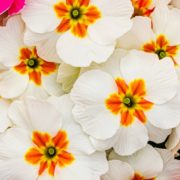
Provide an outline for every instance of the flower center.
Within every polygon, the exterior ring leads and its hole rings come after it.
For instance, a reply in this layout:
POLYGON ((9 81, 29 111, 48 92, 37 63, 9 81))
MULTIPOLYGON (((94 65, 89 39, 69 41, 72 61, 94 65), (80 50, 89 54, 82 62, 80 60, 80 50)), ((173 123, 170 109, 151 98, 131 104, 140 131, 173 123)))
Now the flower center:
POLYGON ((54 176, 56 167, 58 166, 61 168, 63 168, 73 163, 75 159, 73 155, 68 151, 67 150, 69 145, 69 141, 66 132, 62 130, 57 133, 54 137, 52 137, 47 133, 38 132, 38 131, 33 132, 32 142, 34 143, 34 147, 29 148, 25 155, 25 160, 33 165, 38 165, 39 167, 38 176, 42 175, 44 171, 48 170, 46 171, 50 174, 48 175, 54 176))
POLYGON ((56 156, 57 152, 56 148, 52 146, 50 147, 48 147, 46 151, 46 156, 49 158, 54 158, 52 157, 56 156))
POLYGON ((30 59, 29 59, 27 63, 28 67, 32 68, 36 68, 39 64, 38 60, 36 58, 32 58, 30 59))
POLYGON ((160 60, 161 59, 162 59, 166 57, 167 55, 166 51, 162 49, 158 50, 155 52, 158 56, 160 60))
POLYGON ((81 17, 81 13, 80 9, 76 8, 75 8, 71 10, 70 13, 72 19, 79 19, 81 17))
POLYGON ((133 97, 124 97, 123 102, 124 105, 129 108, 133 107, 135 103, 133 99, 131 98, 133 97))

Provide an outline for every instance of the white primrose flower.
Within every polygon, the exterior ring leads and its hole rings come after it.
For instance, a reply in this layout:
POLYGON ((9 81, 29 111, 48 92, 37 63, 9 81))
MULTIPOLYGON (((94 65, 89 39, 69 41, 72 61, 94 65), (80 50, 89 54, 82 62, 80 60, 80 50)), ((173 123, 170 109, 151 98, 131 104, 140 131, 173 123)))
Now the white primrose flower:
POLYGON ((177 160, 175 160, 171 152, 167 150, 156 150, 150 146, 148 144, 147 146, 134 154, 130 156, 123 157, 119 156, 113 152, 110 154, 110 158, 109 165, 109 170, 106 174, 102 176, 101 180, 178 180, 180 177, 179 171, 180 169, 180 162, 177 160))
POLYGON ((58 96, 62 94, 62 91, 60 86, 56 81, 57 76, 58 64, 42 59, 37 53, 35 46, 28 46, 23 42, 24 24, 20 17, 21 16, 14 16, 9 19, 5 27, 0 27, 0 62, 4 67, 5 70, 0 72, 0 95, 5 98, 15 98, 23 96, 30 95, 35 96, 39 98, 45 98, 50 95, 54 95, 58 96))
MULTIPOLYGON (((15 126, 4 133, 0 138, 0 179, 7 180, 17 179, 20 180, 51 180, 49 179, 58 180, 72 180, 76 179, 81 180, 87 179, 88 180, 100 180, 100 176, 105 173, 108 169, 106 157, 104 152, 95 152, 87 136, 82 131, 78 125, 69 117, 60 114, 51 100, 51 103, 40 100, 29 98, 27 98, 23 101, 16 101, 10 106, 9 115, 15 126)), ((60 108, 63 106, 67 106, 72 103, 61 101, 60 108)), ((67 107, 67 111, 70 115, 69 107, 67 107)))
POLYGON ((76 81, 70 95, 74 103, 73 114, 77 122, 80 123, 84 131, 91 136, 91 140, 97 149, 102 150, 108 149, 114 147, 115 151, 121 155, 127 155, 131 154, 145 146, 148 140, 148 133, 146 127, 147 122, 158 128, 169 129, 177 126, 180 121, 180 114, 179 110, 180 106, 180 93, 177 86, 178 85, 176 73, 174 69, 173 62, 167 58, 162 61, 158 61, 156 55, 151 54, 139 51, 133 50, 120 60, 118 55, 113 62, 105 68, 85 72, 76 81))
MULTIPOLYGON (((43 47, 44 40, 46 40, 46 46, 50 47, 53 51, 56 49, 58 56, 66 63, 75 66, 89 66, 92 61, 99 63, 105 62, 110 55, 112 54, 116 44, 116 40, 130 29, 132 25, 130 17, 132 16, 133 8, 130 0, 100 0, 60 0, 30 0, 22 12, 22 17, 28 28, 30 30, 35 33, 28 32, 27 39, 28 43, 32 42, 33 34, 36 33, 37 39, 33 40, 38 43, 39 51, 45 51, 43 47)), ((56 60, 58 59, 56 55, 56 60)))
POLYGON ((178 30, 180 27, 180 10, 174 8, 170 10, 167 5, 159 5, 155 10, 152 15, 151 19, 150 19, 146 17, 137 17, 133 18, 133 25, 132 29, 121 38, 119 39, 118 46, 119 47, 127 49, 138 49, 149 53, 153 53, 157 55, 161 61, 164 57, 170 57, 174 64, 177 71, 179 71, 180 57, 180 31, 178 30))

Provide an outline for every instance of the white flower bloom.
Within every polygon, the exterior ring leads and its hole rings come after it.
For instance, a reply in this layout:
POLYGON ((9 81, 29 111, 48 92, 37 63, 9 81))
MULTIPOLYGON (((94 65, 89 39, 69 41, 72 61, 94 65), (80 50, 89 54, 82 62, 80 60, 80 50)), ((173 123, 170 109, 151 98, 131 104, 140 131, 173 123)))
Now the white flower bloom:
POLYGON ((153 53, 157 55, 159 59, 163 59, 165 57, 170 57, 174 64, 177 70, 179 71, 180 57, 180 33, 178 29, 180 28, 180 20, 179 22, 180 14, 180 10, 174 8, 170 10, 169 11, 168 6, 162 5, 161 5, 153 12, 152 17, 151 19, 144 17, 135 17, 133 20, 133 25, 132 29, 121 38, 120 38, 119 42, 119 46, 122 48, 131 49, 137 49, 142 50, 149 53, 153 53))
POLYGON ((122 155, 126 155, 131 154, 146 145, 148 138, 147 131, 144 125, 149 121, 153 126, 164 129, 169 129, 177 126, 180 120, 179 103, 180 97, 179 99, 180 92, 176 95, 178 89, 177 86, 177 77, 172 62, 167 58, 162 61, 158 61, 156 55, 134 50, 120 60, 117 52, 114 56, 114 61, 110 62, 112 64, 101 70, 93 70, 83 73, 77 80, 71 92, 71 97, 75 105, 73 109, 73 114, 77 122, 80 123, 84 131, 91 136, 92 141, 96 147, 101 150, 107 149, 113 146, 116 152, 122 155))
MULTIPOLYGON (((87 179, 88 180, 99 180, 101 175, 105 173, 108 167, 106 157, 104 152, 95 152, 87 136, 83 133, 78 125, 74 123, 72 119, 67 119, 67 117, 60 114, 55 107, 56 106, 44 101, 28 98, 23 101, 16 101, 10 106, 9 115, 16 126, 6 131, 2 137, 1 135, 0 146, 0 179, 7 180, 17 179, 20 180, 45 180, 50 179, 72 180, 76 179, 81 180, 87 179)), ((61 101, 61 96, 59 101, 63 102, 60 107, 67 106, 72 103, 61 101)), ((67 100, 66 96, 62 98, 67 100)), ((53 103, 52 99, 50 103, 53 103)))
MULTIPOLYGON (((133 8, 130 0, 100 0, 66 0, 68 1, 60 0, 40 0, 36 1, 29 1, 22 13, 22 17, 28 27, 31 31, 36 33, 37 39, 34 39, 38 44, 40 51, 45 51, 43 43, 45 38, 47 40, 45 46, 51 47, 54 52, 56 46, 57 53, 62 60, 66 63, 75 66, 89 66, 92 61, 99 63, 105 62, 112 53, 116 44, 116 40, 130 29, 132 24, 130 18, 133 12, 133 8)), ((33 40, 29 37, 33 34, 29 31, 27 37, 27 43, 33 40)))
POLYGON ((0 79, 1 77, 0 86, 0 95, 5 98, 14 98, 22 96, 30 95, 35 96, 39 98, 45 98, 49 95, 57 95, 63 94, 60 85, 56 82, 58 65, 54 63, 47 61, 43 59, 37 54, 35 46, 29 46, 25 45, 23 41, 24 25, 20 17, 21 16, 16 16, 9 19, 6 27, 0 27, 0 63, 5 67, 5 71, 0 72, 0 79))
POLYGON ((110 155, 110 159, 114 159, 109 161, 109 171, 103 176, 102 176, 101 180, 154 180, 178 180, 180 177, 179 171, 180 169, 180 162, 174 159, 172 153, 166 150, 157 150, 157 151, 150 146, 148 144, 146 147, 134 154, 130 156, 124 157, 119 156, 113 152, 110 155))

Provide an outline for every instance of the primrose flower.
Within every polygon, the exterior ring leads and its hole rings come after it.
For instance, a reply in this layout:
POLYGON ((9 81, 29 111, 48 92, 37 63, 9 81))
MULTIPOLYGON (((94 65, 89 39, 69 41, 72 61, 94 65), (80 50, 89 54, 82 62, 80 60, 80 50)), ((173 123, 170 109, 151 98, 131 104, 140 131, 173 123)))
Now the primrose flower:
MULTIPOLYGON (((77 179, 82 180, 86 179, 90 180, 95 179, 99 180, 101 175, 105 173, 108 169, 106 157, 104 152, 95 152, 87 136, 84 134, 79 126, 73 122, 73 119, 68 119, 60 114, 60 112, 51 103, 30 98, 28 98, 23 101, 14 101, 9 110, 9 115, 15 126, 7 131, 1 138, 0 145, 0 179, 14 179, 12 178, 21 179, 34 180, 39 179, 44 180, 49 179, 60 180, 72 180, 77 179), (10 167, 11 171, 8 171, 10 167)), ((60 106, 69 106, 63 102, 60 106)))
POLYGON ((163 4, 167 5, 170 1, 171 0, 131 0, 132 4, 134 8, 134 12, 133 16, 147 16, 147 17, 151 16, 151 15, 156 8, 157 7, 161 4, 163 4))
POLYGON ((25 5, 25 1, 27 0, 0 0, 0 14, 2 14, 7 11, 9 15, 13 15, 19 13, 25 5))
POLYGON ((157 57, 158 56, 143 52, 134 50, 125 56, 120 60, 118 56, 114 56, 114 63, 111 63, 106 70, 102 68, 85 72, 77 79, 71 92, 71 97, 74 103, 73 114, 77 122, 80 123, 84 131, 91 136, 91 140, 98 150, 110 149, 113 146, 116 152, 122 155, 132 154, 139 149, 145 146, 148 140, 148 133, 145 125, 149 122, 156 127, 164 129, 169 129, 177 126, 180 120, 179 105, 179 93, 177 85, 177 76, 173 66, 173 63, 167 58, 162 61, 157 61, 157 57))
MULTIPOLYGON (((49 47, 55 48, 59 57, 66 63, 75 66, 89 66, 91 62, 101 63, 106 61, 108 57, 112 54, 116 44, 116 40, 130 29, 132 25, 131 21, 131 17, 133 12, 133 8, 130 0, 112 0, 65 0, 67 1, 59 0, 49 1, 47 2, 43 0, 29 2, 22 13, 22 17, 26 24, 29 30, 37 34, 40 38, 36 39, 35 43, 46 39, 48 44, 52 43, 49 47), (49 37, 48 34, 52 34, 49 37)), ((41 42, 41 43, 43 47, 43 43, 41 42)), ((30 38, 26 38, 29 39, 33 40, 30 38)), ((42 50, 43 48, 40 46, 42 50)))
POLYGON ((35 46, 28 46, 24 44, 23 38, 24 28, 24 24, 20 17, 21 16, 14 16, 9 19, 6 26, 0 28, 0 60, 1 64, 5 67, 5 70, 0 72, 0 79, 1 77, 0 86, 0 95, 5 98, 14 98, 29 95, 35 96, 41 98, 45 98, 50 95, 54 95, 59 96, 62 92, 60 85, 56 81, 56 76, 58 68, 58 64, 50 62, 41 58, 38 54, 35 46))
POLYGON ((166 57, 170 57, 173 62, 175 66, 177 71, 179 71, 180 57, 180 33, 178 30, 180 27, 180 20, 179 22, 180 14, 180 10, 174 8, 169 10, 167 5, 162 5, 155 9, 155 10, 151 16, 151 19, 150 19, 146 17, 137 17, 133 18, 133 25, 132 29, 121 38, 119 40, 119 47, 127 49, 138 49, 149 53, 153 53, 157 55, 160 60, 161 60, 166 57))
POLYGON ((130 156, 124 157, 119 156, 113 152, 110 154, 109 169, 108 173, 107 173, 103 176, 102 176, 101 180, 116 180, 120 179, 127 180, 178 180, 180 177, 179 171, 180 169, 180 162, 174 159, 173 155, 170 151, 166 150, 156 150, 152 147, 148 145, 147 146, 136 153, 130 156))

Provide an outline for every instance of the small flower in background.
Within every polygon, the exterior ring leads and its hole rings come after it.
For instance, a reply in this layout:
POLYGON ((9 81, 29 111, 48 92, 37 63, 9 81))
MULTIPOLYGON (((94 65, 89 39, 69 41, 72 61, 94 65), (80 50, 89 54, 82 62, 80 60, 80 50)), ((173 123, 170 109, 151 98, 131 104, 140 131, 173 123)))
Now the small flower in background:
POLYGON ((155 7, 156 0, 131 0, 134 8, 134 12, 133 16, 150 16, 153 11, 154 11, 155 7))
POLYGON ((75 105, 73 109, 73 114, 77 122, 80 123, 84 131, 91 136, 93 144, 100 150, 110 149, 113 146, 116 152, 122 155, 126 155, 131 154, 144 146, 148 140, 148 133, 145 126, 147 122, 149 122, 156 127, 164 129, 172 128, 177 126, 180 118, 179 107, 179 92, 177 88, 178 83, 176 74, 171 61, 167 58, 162 61, 157 61, 158 58, 154 55, 138 51, 132 51, 120 60, 119 56, 116 53, 111 63, 107 65, 108 69, 99 68, 99 70, 93 70, 85 72, 77 79, 71 92, 71 98, 75 105), (171 114, 175 118, 171 119, 171 114))
POLYGON ((37 34, 37 32, 40 39, 34 41, 36 42, 41 41, 46 36, 50 33, 53 40, 45 43, 50 44, 49 47, 56 47, 57 53, 58 55, 64 62, 73 66, 80 67, 78 66, 84 67, 89 66, 93 61, 99 63, 105 62, 109 56, 113 53, 116 45, 116 40, 130 29, 132 25, 131 18, 133 12, 133 8, 131 2, 126 0, 120 0, 122 1, 114 0, 115 1, 107 0, 100 1, 98 0, 79 0, 71 1, 73 0, 62 1, 62 2, 58 0, 46 2, 42 0, 37 1, 32 1, 27 4, 22 13, 22 17, 26 24, 29 30, 37 34))
POLYGON ((161 4, 166 4, 166 5, 171 1, 169 0, 131 0, 132 4, 134 8, 134 12, 133 17, 138 16, 147 16, 147 17, 151 16, 151 15, 158 5, 159 6, 161 4))
POLYGON ((56 76, 58 68, 58 64, 45 60, 39 57, 36 50, 36 47, 30 46, 25 45, 24 40, 23 42, 24 25, 20 17, 21 16, 15 16, 8 20, 6 27, 0 27, 0 41, 3 41, 4 43, 0 45, 0 60, 1 64, 5 66, 5 71, 0 72, 1 81, 0 82, 0 95, 5 98, 14 98, 23 96, 27 95, 31 95, 35 96, 39 98, 45 98, 51 95, 59 95, 63 93, 60 86, 56 81, 56 76))
POLYGON ((124 157, 120 156, 113 152, 111 152, 109 158, 111 159, 109 162, 109 169, 108 173, 103 176, 102 176, 101 180, 116 180, 120 179, 127 180, 178 180, 180 177, 179 171, 180 169, 180 162, 176 160, 174 160, 173 155, 170 151, 166 150, 162 150, 156 149, 156 150, 152 147, 148 145, 147 146, 134 154, 133 155, 124 157))
POLYGON ((18 13, 22 10, 25 5, 25 1, 27 0, 0 0, 0 15, 4 13, 5 12, 9 13, 7 14, 9 15, 13 15, 18 13))
MULTIPOLYGON (((72 180, 77 179, 81 180, 88 179, 88 180, 97 179, 108 170, 106 157, 104 152, 95 152, 87 136, 82 131, 78 125, 73 122, 73 119, 66 119, 67 117, 61 115, 54 105, 50 103, 32 98, 28 98, 23 101, 15 101, 11 106, 9 110, 9 115, 14 125, 14 127, 6 131, 4 135, 0 137, 0 160, 0 179, 14 179, 12 178, 21 179, 34 180, 42 178, 43 179, 51 179, 72 180)), ((62 101, 61 106, 66 106, 68 110, 69 103, 62 101)), ((71 114, 70 110, 68 114, 71 114)))

